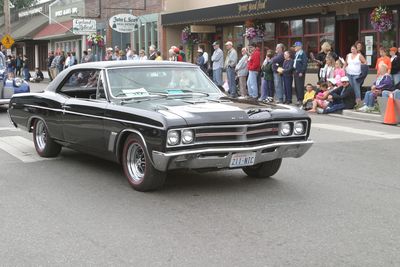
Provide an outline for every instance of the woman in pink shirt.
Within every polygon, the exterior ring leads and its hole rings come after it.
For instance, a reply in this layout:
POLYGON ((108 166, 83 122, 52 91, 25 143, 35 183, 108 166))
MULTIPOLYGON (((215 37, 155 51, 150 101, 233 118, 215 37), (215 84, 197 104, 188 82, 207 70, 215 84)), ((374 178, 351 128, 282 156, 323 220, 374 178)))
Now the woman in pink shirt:
POLYGON ((343 62, 339 59, 335 62, 334 78, 336 80, 336 84, 338 87, 342 86, 341 79, 342 77, 346 76, 345 70, 344 70, 343 66, 344 66, 343 62))

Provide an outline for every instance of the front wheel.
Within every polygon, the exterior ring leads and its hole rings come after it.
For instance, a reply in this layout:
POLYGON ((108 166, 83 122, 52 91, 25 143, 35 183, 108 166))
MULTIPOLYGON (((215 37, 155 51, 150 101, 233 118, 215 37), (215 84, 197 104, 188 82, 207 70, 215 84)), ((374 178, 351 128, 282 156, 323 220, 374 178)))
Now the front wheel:
POLYGON ((264 162, 253 166, 245 167, 244 166, 243 170, 248 176, 258 178, 267 178, 272 176, 277 173, 281 165, 282 161, 282 159, 275 159, 275 160, 264 162))
POLYGON ((42 157, 54 157, 58 156, 61 150, 62 146, 54 141, 50 136, 46 125, 43 120, 39 119, 34 122, 33 131, 33 139, 36 151, 42 157))
POLYGON ((124 172, 128 180, 131 185, 135 190, 144 192, 154 190, 159 188, 165 183, 166 173, 156 170, 153 166, 146 152, 146 149, 141 139, 135 134, 128 135, 128 137, 124 145, 122 161, 124 172))

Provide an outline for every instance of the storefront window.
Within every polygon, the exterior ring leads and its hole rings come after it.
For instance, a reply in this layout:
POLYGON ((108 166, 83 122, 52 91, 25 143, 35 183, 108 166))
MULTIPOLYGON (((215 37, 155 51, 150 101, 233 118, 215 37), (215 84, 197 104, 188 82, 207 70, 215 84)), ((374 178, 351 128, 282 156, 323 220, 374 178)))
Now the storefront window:
POLYGON ((308 34, 315 34, 319 33, 319 19, 317 18, 308 18, 310 19, 305 19, 305 33, 308 34))
POLYGON ((303 20, 293 20, 290 22, 291 30, 291 35, 297 36, 302 35, 303 35, 303 20))
POLYGON ((335 18, 333 17, 321 17, 320 19, 321 25, 321 29, 323 33, 334 33, 335 29, 335 18))
POLYGON ((279 35, 282 36, 288 36, 289 34, 289 21, 281 21, 279 24, 279 35))

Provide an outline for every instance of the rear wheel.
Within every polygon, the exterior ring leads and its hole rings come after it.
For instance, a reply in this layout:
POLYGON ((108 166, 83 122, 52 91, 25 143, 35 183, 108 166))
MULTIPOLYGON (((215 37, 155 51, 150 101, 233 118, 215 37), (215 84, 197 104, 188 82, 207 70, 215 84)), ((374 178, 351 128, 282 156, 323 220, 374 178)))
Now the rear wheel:
POLYGON ((129 182, 134 189, 138 191, 149 191, 154 190, 160 188, 164 184, 166 176, 166 172, 161 172, 155 169, 152 164, 146 152, 146 149, 141 139, 135 134, 130 134, 125 142, 122 157, 122 161, 124 172, 129 182))
POLYGON ((61 150, 62 146, 54 141, 49 135, 47 127, 43 120, 39 119, 34 122, 33 131, 33 139, 36 151, 42 157, 54 157, 58 156, 61 150))
POLYGON ((248 176, 258 178, 267 178, 272 176, 277 173, 281 165, 282 161, 282 159, 275 159, 275 160, 264 162, 253 166, 245 167, 244 166, 243 170, 248 176))

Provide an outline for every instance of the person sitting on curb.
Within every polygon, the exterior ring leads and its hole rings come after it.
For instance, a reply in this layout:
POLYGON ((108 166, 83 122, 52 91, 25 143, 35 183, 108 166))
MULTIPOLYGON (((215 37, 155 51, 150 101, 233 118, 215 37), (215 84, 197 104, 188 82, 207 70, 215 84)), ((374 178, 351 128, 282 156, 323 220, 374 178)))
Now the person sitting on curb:
POLYGON ((30 80, 32 82, 38 83, 44 80, 44 76, 42 72, 41 72, 39 68, 37 68, 35 69, 35 73, 34 77, 31 77, 30 80))
POLYGON ((323 110, 327 107, 330 102, 328 101, 328 97, 333 90, 337 88, 335 86, 336 82, 335 79, 331 78, 332 79, 328 79, 328 83, 321 83, 319 87, 320 87, 321 90, 317 93, 313 102, 313 104, 312 109, 307 112, 312 112, 323 113, 323 110))
POLYGON ((357 111, 364 112, 369 112, 373 110, 377 96, 381 95, 383 90, 391 90, 393 86, 393 82, 391 76, 388 72, 388 67, 386 64, 382 63, 379 66, 379 72, 377 73, 380 73, 376 80, 371 87, 370 91, 366 92, 364 100, 364 104, 361 108, 357 109, 357 111))
POLYGON ((313 108, 313 104, 315 96, 315 91, 312 85, 311 84, 307 84, 306 87, 306 92, 304 96, 302 109, 305 110, 310 110, 313 108))
POLYGON ((347 76, 341 78, 341 80, 342 86, 337 88, 331 92, 329 96, 328 97, 328 101, 330 102, 323 112, 324 114, 331 113, 343 110, 344 109, 353 109, 355 105, 355 94, 353 88, 350 86, 349 79, 347 76))

